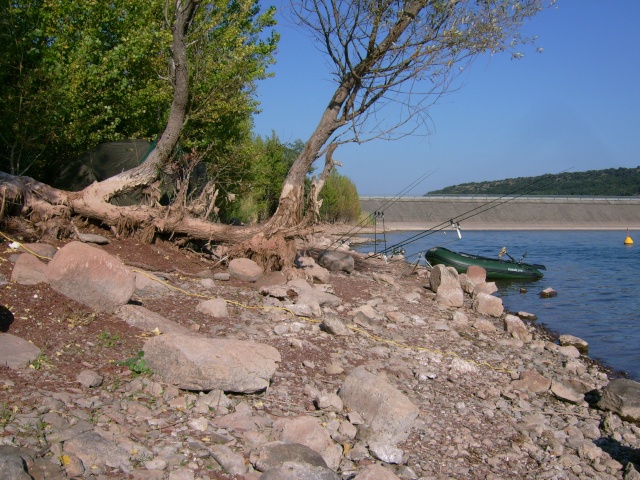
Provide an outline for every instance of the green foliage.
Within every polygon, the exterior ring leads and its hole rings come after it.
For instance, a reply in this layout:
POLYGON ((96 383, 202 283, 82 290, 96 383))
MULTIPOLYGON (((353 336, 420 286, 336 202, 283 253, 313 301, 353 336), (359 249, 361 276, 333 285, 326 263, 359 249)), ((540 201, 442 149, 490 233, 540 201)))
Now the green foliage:
POLYGON ((9 406, 7 402, 3 402, 0 406, 0 427, 4 427, 13 421, 17 408, 13 409, 9 406))
MULTIPOLYGON (((132 138, 152 139, 162 132, 173 97, 171 81, 171 31, 165 20, 165 0, 114 0, 110 2, 69 0, 19 0, 15 2, 0 2, 0 107, 0 170, 47 179, 72 158, 101 142, 132 138)), ((206 152, 205 161, 214 163, 249 138, 252 114, 256 111, 255 82, 266 77, 277 42, 276 33, 264 33, 274 25, 273 8, 261 13, 256 0, 217 0, 200 4, 187 37, 190 80, 189 118, 180 141, 183 151, 206 152)))
POLYGON ((120 340, 119 334, 111 334, 106 331, 102 331, 98 336, 98 344, 105 348, 110 348, 115 346, 120 340))
POLYGON ((337 170, 333 170, 326 180, 325 184, 320 192, 319 197, 322 201, 320 212, 320 216, 323 221, 333 223, 337 222, 344 223, 352 222, 358 219, 361 213, 360 208, 360 202, 356 187, 348 177, 340 175, 337 170))
POLYGON ((502 180, 460 184, 429 192, 432 195, 442 194, 461 195, 475 194, 480 195, 502 195, 514 193, 519 194, 564 196, 571 195, 594 196, 635 196, 640 195, 640 167, 626 168, 596 170, 581 172, 568 172, 554 175, 550 174, 533 177, 521 177, 502 180))
POLYGON ((146 363, 144 359, 144 351, 138 351, 135 356, 125 360, 116 362, 115 361, 116 365, 122 366, 126 366, 135 376, 144 375, 150 375, 152 372, 146 363))
POLYGON ((45 354, 39 353, 37 357, 33 360, 28 363, 28 368, 36 370, 41 370, 53 367, 50 360, 45 354))
POLYGON ((226 206, 221 217, 226 220, 236 217, 246 222, 256 222, 263 221, 270 217, 276 210, 282 188, 288 172, 304 145, 299 139, 291 143, 282 143, 274 132, 269 138, 256 137, 236 155, 244 161, 240 169, 240 162, 236 162, 233 168, 230 164, 233 160, 233 156, 228 156, 225 162, 221 161, 212 166, 217 169, 214 178, 218 179, 218 185, 228 185, 239 200, 226 206), (235 173, 236 177, 232 178, 235 173))

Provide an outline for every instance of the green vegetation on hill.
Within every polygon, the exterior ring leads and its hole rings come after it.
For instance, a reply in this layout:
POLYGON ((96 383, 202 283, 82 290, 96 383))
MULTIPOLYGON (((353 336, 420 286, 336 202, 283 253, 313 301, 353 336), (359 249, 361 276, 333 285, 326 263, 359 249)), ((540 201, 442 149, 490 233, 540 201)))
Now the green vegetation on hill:
POLYGON ((450 195, 503 195, 507 194, 522 195, 540 195, 563 196, 573 195, 580 196, 640 196, 640 167, 634 168, 621 168, 554 174, 549 174, 533 177, 523 177, 492 181, 467 183, 446 187, 442 189, 429 192, 425 195, 445 194, 450 195))

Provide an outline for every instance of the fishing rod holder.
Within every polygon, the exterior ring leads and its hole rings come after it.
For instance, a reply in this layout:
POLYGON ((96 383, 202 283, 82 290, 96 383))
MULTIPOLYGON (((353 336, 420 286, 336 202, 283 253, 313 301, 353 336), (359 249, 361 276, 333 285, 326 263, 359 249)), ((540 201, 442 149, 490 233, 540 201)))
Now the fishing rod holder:
POLYGON ((374 221, 374 254, 377 255, 377 218, 382 218, 382 230, 385 249, 384 247, 384 251, 387 250, 386 231, 384 223, 384 210, 379 210, 373 212, 372 216, 374 221))

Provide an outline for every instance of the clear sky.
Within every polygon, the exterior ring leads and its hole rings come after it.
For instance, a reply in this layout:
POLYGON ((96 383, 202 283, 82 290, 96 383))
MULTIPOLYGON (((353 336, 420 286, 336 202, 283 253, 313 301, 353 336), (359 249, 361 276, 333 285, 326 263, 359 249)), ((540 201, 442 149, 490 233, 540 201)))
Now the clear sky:
MULTIPOLYGON (((352 144, 339 147, 334 157, 344 165, 338 171, 355 182, 360 195, 396 195, 426 172, 435 172, 408 195, 418 195, 453 184, 573 171, 640 166, 640 0, 558 0, 557 4, 527 23, 524 33, 539 36, 536 45, 544 50, 541 54, 527 48, 524 60, 511 60, 509 54, 478 58, 463 76, 460 89, 441 99, 430 111, 432 134, 389 142, 380 140, 360 145, 352 144)), ((259 83, 258 93, 262 111, 255 119, 256 133, 269 136, 273 130, 282 141, 306 140, 317 124, 334 90, 323 54, 315 47, 311 39, 279 15, 281 40, 273 71, 276 76, 259 83)), ((286 0, 276 0, 275 5, 286 5, 286 0)))

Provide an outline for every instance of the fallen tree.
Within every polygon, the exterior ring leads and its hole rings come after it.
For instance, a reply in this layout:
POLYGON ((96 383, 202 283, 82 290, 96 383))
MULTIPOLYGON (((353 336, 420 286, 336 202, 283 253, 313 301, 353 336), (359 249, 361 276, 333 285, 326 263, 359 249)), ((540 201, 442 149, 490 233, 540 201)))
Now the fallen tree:
POLYGON ((333 65, 336 88, 317 126, 287 175, 275 214, 262 225, 235 227, 213 223, 196 215, 182 202, 169 206, 158 205, 116 206, 108 202, 114 197, 141 188, 152 190, 161 173, 172 168, 171 159, 188 116, 189 104, 189 82, 186 37, 200 0, 175 0, 171 10, 173 99, 166 126, 155 147, 141 165, 100 182, 96 182, 76 193, 59 190, 30 178, 0 173, 0 215, 15 214, 26 216, 43 232, 54 230, 75 215, 97 220, 121 233, 139 231, 147 240, 159 233, 179 234, 189 238, 236 244, 233 252, 258 260, 266 269, 280 269, 292 263, 294 252, 292 239, 309 231, 317 221, 319 209, 318 193, 335 164, 333 153, 340 144, 394 136, 413 119, 424 125, 428 106, 448 90, 461 70, 480 54, 511 49, 525 41, 516 34, 524 21, 542 9, 543 0, 477 2, 469 0, 438 2, 419 0, 370 2, 330 0, 303 0, 292 4, 299 24, 316 35, 333 65), (305 199, 305 179, 313 163, 324 155, 326 163, 320 176, 312 181, 311 194, 305 199), (384 107, 393 104, 402 106, 388 124, 381 113, 384 107))

